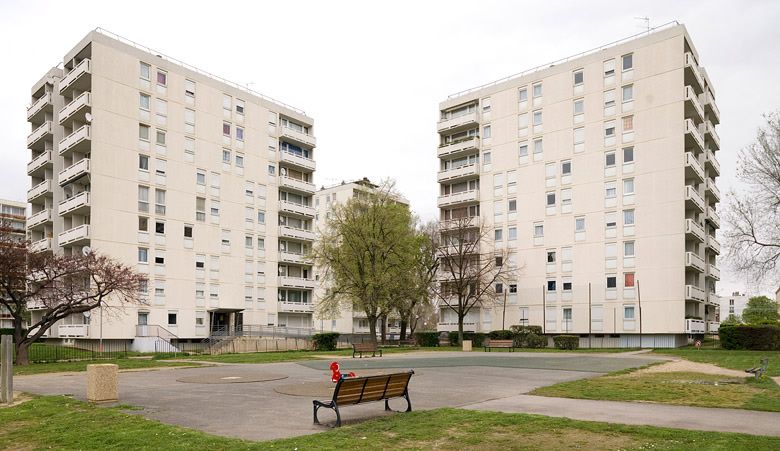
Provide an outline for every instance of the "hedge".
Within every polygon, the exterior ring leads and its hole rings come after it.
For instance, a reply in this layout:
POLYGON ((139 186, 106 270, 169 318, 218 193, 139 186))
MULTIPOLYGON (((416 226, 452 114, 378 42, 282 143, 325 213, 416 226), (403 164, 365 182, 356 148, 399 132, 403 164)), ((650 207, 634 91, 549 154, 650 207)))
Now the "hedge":
POLYGON ((553 340, 556 348, 560 349, 564 349, 571 350, 579 348, 579 337, 572 335, 558 335, 553 337, 553 340))
MULTIPOLYGON (((487 336, 485 333, 464 332, 463 334, 464 340, 472 340, 472 347, 479 347, 483 346, 484 341, 487 336)), ((460 345, 458 338, 458 331, 453 331, 448 334, 451 345, 460 345)))
POLYGON ((548 346, 548 338, 543 334, 543 330, 541 326, 528 326, 514 325, 509 328, 512 332, 515 346, 523 348, 544 348, 548 346))
POLYGON ((514 333, 510 330, 494 330, 496 331, 491 331, 488 335, 490 339, 503 340, 513 339, 514 337, 514 333))
POLYGON ((332 351, 337 349, 338 338, 340 334, 336 332, 330 332, 326 333, 320 333, 312 335, 312 341, 314 345, 314 349, 320 351, 332 351))
POLYGON ((718 330, 721 346, 726 349, 768 350, 780 350, 780 326, 774 325, 722 325, 718 330))
POLYGON ((439 332, 433 331, 427 331, 425 332, 416 332, 414 335, 415 340, 417 345, 421 347, 433 347, 438 346, 439 340, 439 332))

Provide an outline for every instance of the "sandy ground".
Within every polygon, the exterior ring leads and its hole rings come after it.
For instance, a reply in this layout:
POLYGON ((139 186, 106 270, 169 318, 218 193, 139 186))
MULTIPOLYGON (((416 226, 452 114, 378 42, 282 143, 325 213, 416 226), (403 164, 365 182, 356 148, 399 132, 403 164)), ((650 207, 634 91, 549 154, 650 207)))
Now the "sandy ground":
POLYGON ((676 360, 664 364, 656 365, 633 372, 634 375, 649 373, 687 372, 702 373, 707 374, 720 375, 732 377, 739 377, 743 378, 749 376, 745 372, 724 368, 711 364, 694 362, 686 360, 676 360))

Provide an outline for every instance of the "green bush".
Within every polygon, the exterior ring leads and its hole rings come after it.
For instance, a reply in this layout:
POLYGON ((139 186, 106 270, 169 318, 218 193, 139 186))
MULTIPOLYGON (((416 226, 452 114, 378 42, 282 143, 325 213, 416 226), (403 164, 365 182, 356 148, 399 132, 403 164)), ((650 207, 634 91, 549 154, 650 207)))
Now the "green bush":
POLYGON ((543 330, 541 326, 530 326, 512 325, 510 329, 516 347, 527 348, 542 348, 547 347, 548 343, 547 337, 543 334, 543 330))
POLYGON ((541 326, 530 325, 526 326, 520 325, 514 325, 510 326, 510 330, 515 334, 519 334, 534 333, 538 335, 543 335, 543 330, 541 326))
MULTIPOLYGON (((483 333, 463 332, 464 340, 472 340, 472 347, 479 347, 483 346, 484 341, 487 335, 483 333)), ((449 332, 448 336, 451 344, 454 346, 459 346, 460 344, 458 337, 458 332, 456 331, 454 332, 449 332)))
POLYGON ((721 325, 718 331, 721 345, 725 349, 769 350, 780 350, 780 326, 774 325, 721 325))
POLYGON ((502 340, 506 340, 513 339, 514 337, 514 333, 510 330, 494 330, 496 331, 491 331, 488 335, 490 339, 502 340))
POLYGON ((553 340, 556 348, 560 349, 564 349, 571 350, 579 348, 579 337, 572 335, 558 335, 553 337, 553 340))
POLYGON ((332 351, 337 349, 338 338, 340 334, 336 332, 330 332, 326 333, 321 333, 312 335, 312 340, 315 350, 322 351, 332 351))
POLYGON ((439 336, 439 332, 433 331, 428 331, 424 332, 416 332, 414 335, 417 345, 421 347, 433 347, 438 346, 439 336))
POLYGON ((548 345, 548 340, 547 336, 534 333, 530 333, 525 336, 525 340, 520 347, 533 348, 546 348, 548 345))

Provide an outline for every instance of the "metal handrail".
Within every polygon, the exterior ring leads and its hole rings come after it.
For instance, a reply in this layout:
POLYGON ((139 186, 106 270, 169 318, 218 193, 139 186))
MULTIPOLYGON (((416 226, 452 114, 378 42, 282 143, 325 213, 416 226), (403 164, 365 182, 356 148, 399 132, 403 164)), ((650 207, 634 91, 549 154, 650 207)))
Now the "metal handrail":
POLYGON ((679 25, 678 21, 674 20, 650 29, 610 43, 561 59, 549 63, 543 64, 516 74, 511 75, 495 81, 462 91, 449 95, 448 99, 459 97, 485 88, 528 75, 559 64, 565 63, 571 60, 589 55, 618 45, 646 34, 648 35, 673 25, 679 25))

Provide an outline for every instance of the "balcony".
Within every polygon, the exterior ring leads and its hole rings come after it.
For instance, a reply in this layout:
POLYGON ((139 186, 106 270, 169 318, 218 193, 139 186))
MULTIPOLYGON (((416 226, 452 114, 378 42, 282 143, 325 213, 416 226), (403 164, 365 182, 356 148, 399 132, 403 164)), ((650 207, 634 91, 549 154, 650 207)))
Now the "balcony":
POLYGON ((472 112, 449 118, 440 120, 437 124, 437 129, 440 133, 444 131, 453 132, 459 129, 471 126, 477 126, 479 121, 479 116, 476 110, 472 112))
POLYGON ((309 194, 313 194, 316 190, 316 186, 312 183, 307 182, 305 181, 284 176, 279 176, 279 186, 292 190, 309 194))
POLYGON ((307 230, 286 226, 279 226, 279 235, 280 237, 296 239, 296 240, 313 241, 315 240, 315 234, 313 231, 307 230))
POLYGON ((283 312, 300 313, 314 313, 314 306, 312 303, 290 302, 278 301, 279 311, 283 312))
POLYGON ((52 250, 52 238, 45 238, 31 243, 30 248, 30 252, 46 252, 52 250))
POLYGON ((288 263, 305 264, 311 264, 311 261, 302 253, 289 252, 285 251, 280 251, 279 256, 280 261, 288 263))
POLYGON ((62 78, 59 89, 60 95, 68 89, 73 89, 81 91, 85 91, 89 89, 91 82, 91 59, 84 59, 62 78))
POLYGON ((85 115, 91 107, 91 92, 84 92, 74 99, 67 105, 60 110, 59 115, 59 122, 62 126, 67 120, 78 120, 84 123, 85 115))
POLYGON ((686 139, 685 143, 686 149, 693 147, 695 149, 699 152, 703 152, 705 148, 704 144, 704 140, 700 132, 691 119, 685 119, 685 133, 686 139))
POLYGON ((279 206, 280 212, 302 216, 309 218, 313 218, 315 215, 315 209, 311 206, 299 204, 287 201, 279 200, 279 206))
POLYGON ((704 320, 690 319, 685 319, 685 333, 692 334, 701 334, 705 333, 706 329, 706 325, 704 320))
POLYGON ((83 152, 89 149, 89 147, 91 140, 91 127, 88 125, 84 125, 59 142, 59 155, 64 156, 70 152, 77 151, 83 152))
POLYGON ((58 235, 58 246, 65 246, 79 244, 86 244, 90 238, 90 227, 88 224, 84 224, 65 231, 58 235))
POLYGON ((442 170, 438 172, 437 180, 440 182, 457 180, 463 178, 468 178, 478 176, 480 172, 478 163, 473 163, 471 164, 462 166, 455 168, 442 170))
POLYGON ((708 321, 707 324, 707 332, 713 334, 718 332, 719 328, 719 322, 712 321, 708 321))
POLYGON ((478 150, 480 145, 480 141, 479 137, 474 136, 472 137, 466 138, 446 144, 440 145, 437 153, 438 157, 455 157, 462 153, 474 152, 478 150))
POLYGON ((697 94, 701 94, 703 91, 704 82, 698 64, 690 51, 684 54, 684 74, 685 84, 691 86, 697 94))
POLYGON ((51 187, 51 180, 46 180, 29 189, 27 193, 27 199, 29 203, 36 199, 52 192, 51 187))
POLYGON ((59 185, 62 186, 75 181, 84 176, 90 174, 90 159, 85 158, 73 164, 64 170, 59 172, 58 176, 59 180, 59 185))
POLYGON ((73 324, 71 325, 58 325, 58 334, 60 338, 85 338, 89 337, 89 324, 73 324))
POLYGON ((699 182, 703 182, 705 179, 705 174, 704 170, 701 166, 697 159, 692 152, 685 152, 685 175, 686 179, 696 178, 699 182))
POLYGON ((696 94, 691 86, 685 86, 684 92, 685 108, 685 117, 688 118, 694 119, 696 123, 700 123, 704 122, 704 110, 696 94))
POLYGON ((715 183, 713 179, 708 178, 705 185, 706 189, 706 194, 711 195, 715 202, 714 203, 720 202, 721 198, 720 192, 715 183))
POLYGON ((466 218, 446 220, 439 221, 439 227, 440 231, 454 230, 460 228, 477 228, 480 226, 481 222, 479 217, 469 217, 471 218, 466 218))
POLYGON ((27 148, 34 150, 45 150, 45 137, 50 137, 52 133, 52 121, 45 121, 28 136, 27 141, 27 148))
POLYGON ((707 248, 717 255, 720 255, 721 251, 721 246, 719 242, 717 241, 713 235, 709 235, 707 238, 706 242, 707 248))
POLYGON ((720 141, 719 136, 716 131, 714 125, 710 121, 706 121, 704 124, 705 141, 708 145, 709 149, 716 150, 720 150, 720 141))
POLYGON ((291 128, 280 125, 279 128, 280 136, 294 143, 302 145, 308 147, 316 147, 316 139, 313 135, 307 134, 303 132, 295 130, 291 128))
POLYGON ((687 236, 686 238, 691 237, 696 239, 701 242, 705 242, 705 233, 704 228, 697 223, 691 219, 685 219, 685 232, 687 236))
POLYGON ((706 277, 709 277, 716 280, 720 280, 720 269, 715 266, 711 264, 707 264, 706 277))
POLYGON ((692 301, 705 302, 706 297, 704 291, 693 285, 685 285, 685 299, 692 301))
POLYGON ((457 193, 453 193, 441 196, 438 197, 438 207, 441 208, 447 206, 461 203, 474 202, 479 202, 479 190, 473 190, 457 193))
POLYGON ((707 208, 706 220, 710 222, 715 228, 719 229, 720 227, 720 218, 718 214, 715 210, 714 208, 710 207, 707 208))
POLYGON ((298 168, 302 169, 306 171, 314 171, 316 168, 316 164, 314 160, 283 150, 279 151, 280 162, 289 164, 298 168))
POLYGON ((712 150, 708 149, 705 154, 705 167, 714 173, 714 176, 720 176, 720 165, 716 158, 714 153, 712 150))
POLYGON ((692 252, 685 252, 685 266, 688 268, 692 268, 701 272, 705 272, 706 265, 703 259, 696 254, 692 252))
POLYGON ((51 209, 44 209, 30 216, 27 220, 27 228, 30 230, 34 230, 43 227, 47 222, 51 222, 51 209))
MULTIPOLYGON (((458 331, 459 326, 457 322, 439 322, 437 325, 437 331, 441 332, 444 331, 451 332, 458 331)), ((478 323, 471 321, 464 321, 463 325, 464 331, 473 332, 480 332, 481 330, 478 323)))
POLYGON ((47 92, 41 97, 36 100, 27 110, 27 120, 30 122, 34 122, 36 123, 40 121, 45 117, 45 113, 53 111, 53 106, 51 100, 51 93, 47 92))
POLYGON ((78 194, 68 199, 61 201, 58 206, 58 214, 62 216, 70 214, 86 214, 90 207, 90 193, 86 191, 78 194))
POLYGON ((278 283, 280 287, 284 287, 304 289, 314 289, 316 284, 315 279, 308 279, 296 277, 284 276, 279 276, 278 283))
POLYGON ((687 185, 685 188, 685 197, 686 209, 691 208, 696 208, 703 214, 705 207, 704 199, 701 197, 693 186, 687 185))
POLYGON ((50 149, 42 153, 33 159, 27 166, 27 172, 28 176, 35 176, 43 178, 45 174, 45 169, 53 164, 52 155, 50 149))
POLYGON ((720 113, 715 101, 714 97, 709 89, 708 90, 706 96, 705 110, 708 115, 708 118, 712 123, 716 125, 720 123, 720 113))

